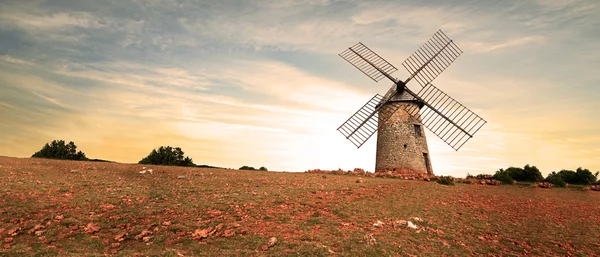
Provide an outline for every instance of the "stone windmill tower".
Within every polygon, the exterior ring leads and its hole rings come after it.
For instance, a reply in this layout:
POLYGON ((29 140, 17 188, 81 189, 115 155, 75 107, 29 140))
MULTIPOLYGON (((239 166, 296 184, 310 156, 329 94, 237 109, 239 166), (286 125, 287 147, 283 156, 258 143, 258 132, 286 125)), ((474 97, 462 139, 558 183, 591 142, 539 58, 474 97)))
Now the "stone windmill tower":
POLYGON ((433 175, 426 138, 423 129, 425 127, 457 151, 487 122, 485 120, 434 86, 430 83, 463 52, 440 29, 437 33, 406 60, 402 64, 411 75, 404 82, 389 75, 398 69, 360 42, 342 52, 340 56, 376 82, 386 77, 395 83, 384 96, 377 94, 337 129, 359 149, 377 130, 378 132, 375 171, 395 171, 401 173, 415 173, 433 175), (417 90, 410 89, 406 84, 413 79, 419 83, 417 90))

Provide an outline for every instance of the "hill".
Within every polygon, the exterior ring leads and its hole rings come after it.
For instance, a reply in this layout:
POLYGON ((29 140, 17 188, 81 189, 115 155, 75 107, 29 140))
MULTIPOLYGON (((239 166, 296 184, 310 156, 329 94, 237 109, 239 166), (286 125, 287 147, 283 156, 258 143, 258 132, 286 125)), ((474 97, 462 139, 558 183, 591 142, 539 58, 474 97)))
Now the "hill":
POLYGON ((163 256, 255 256, 310 255, 314 256, 415 255, 422 256, 463 255, 575 255, 591 256, 600 252, 600 193, 566 189, 546 189, 511 186, 456 185, 446 186, 430 182, 364 177, 357 183, 356 176, 254 171, 112 163, 0 157, 0 254, 59 256, 78 256, 89 253, 128 256, 158 255, 163 256), (139 174, 144 166, 154 172, 139 174), (273 237, 277 239, 271 246, 267 243, 273 237))

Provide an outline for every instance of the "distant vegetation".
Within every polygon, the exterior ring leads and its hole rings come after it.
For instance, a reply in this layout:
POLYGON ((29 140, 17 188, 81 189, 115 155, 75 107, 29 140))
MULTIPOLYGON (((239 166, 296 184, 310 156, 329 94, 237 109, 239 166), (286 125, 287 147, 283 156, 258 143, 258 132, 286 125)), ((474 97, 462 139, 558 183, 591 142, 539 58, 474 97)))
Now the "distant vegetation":
MULTIPOLYGON (((580 167, 575 170, 562 170, 558 172, 552 171, 545 179, 539 170, 536 166, 532 166, 528 164, 522 168, 516 167, 510 167, 506 169, 500 169, 493 175, 493 179, 499 180, 503 184, 514 184, 515 182, 547 182, 559 187, 564 187, 568 184, 579 185, 589 185, 597 183, 600 184, 598 177, 600 174, 600 170, 594 174, 589 170, 580 167)), ((467 173, 467 178, 473 178, 473 176, 467 173)), ((479 177, 484 175, 478 175, 479 177)))
POLYGON ((157 149, 153 149, 150 154, 146 157, 139 161, 139 164, 165 165, 194 167, 195 165, 190 157, 185 157, 183 152, 181 148, 177 147, 166 146, 162 146, 157 149))
POLYGON ((455 185, 454 178, 453 178, 449 176, 440 176, 434 180, 440 184, 452 186, 455 185))
MULTIPOLYGON (((249 166, 243 166, 238 169, 240 170, 257 170, 257 169, 253 167, 249 166)), ((265 167, 263 166, 258 169, 258 170, 263 171, 267 171, 269 170, 265 167)))
POLYGON ((546 180, 556 186, 565 186, 565 184, 589 185, 592 184, 597 183, 598 179, 599 171, 594 174, 589 170, 580 167, 575 170, 577 171, 569 170, 562 170, 558 172, 558 173, 554 171, 547 176, 546 180))
POLYGON ((41 150, 33 154, 32 157, 37 158, 59 159, 66 160, 88 160, 86 156, 83 152, 77 151, 77 147, 72 140, 68 144, 63 140, 53 140, 50 144, 46 143, 41 150))

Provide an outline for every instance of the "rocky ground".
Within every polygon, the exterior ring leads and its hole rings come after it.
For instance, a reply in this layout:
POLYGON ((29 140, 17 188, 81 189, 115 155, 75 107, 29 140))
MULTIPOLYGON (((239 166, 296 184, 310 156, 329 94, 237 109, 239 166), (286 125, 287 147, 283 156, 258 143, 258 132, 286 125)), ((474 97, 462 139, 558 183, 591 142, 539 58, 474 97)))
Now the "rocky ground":
POLYGON ((541 255, 545 256, 568 255, 595 256, 600 252, 600 193, 595 191, 524 186, 495 186, 458 183, 453 187, 416 179, 407 180, 378 177, 325 174, 271 172, 154 166, 131 164, 85 162, 0 157, 0 255, 80 256, 85 255, 147 256, 281 256, 286 255, 337 256, 388 256, 541 255))

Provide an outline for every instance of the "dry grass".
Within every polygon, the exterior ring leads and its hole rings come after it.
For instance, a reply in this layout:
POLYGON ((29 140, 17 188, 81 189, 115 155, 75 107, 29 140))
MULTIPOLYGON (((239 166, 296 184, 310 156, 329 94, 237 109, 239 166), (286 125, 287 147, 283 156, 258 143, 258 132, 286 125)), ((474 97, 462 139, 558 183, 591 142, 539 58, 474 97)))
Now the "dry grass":
POLYGON ((280 256, 327 256, 332 255, 355 256, 384 256, 545 255, 572 255, 591 256, 600 253, 600 193, 566 189, 541 189, 513 186, 493 186, 466 185, 446 186, 435 183, 376 178, 361 178, 365 183, 356 183, 356 176, 310 174, 153 166, 154 174, 139 174, 143 165, 27 159, 0 157, 0 255, 78 256, 82 255, 153 256, 280 256), (415 221, 418 230, 393 225, 394 221, 406 220, 417 216, 424 221, 415 221), (278 244, 264 250, 270 237, 277 237, 278 244), (202 239, 203 229, 216 227, 215 232, 202 239), (372 226, 378 219, 384 223, 380 228, 372 226))

